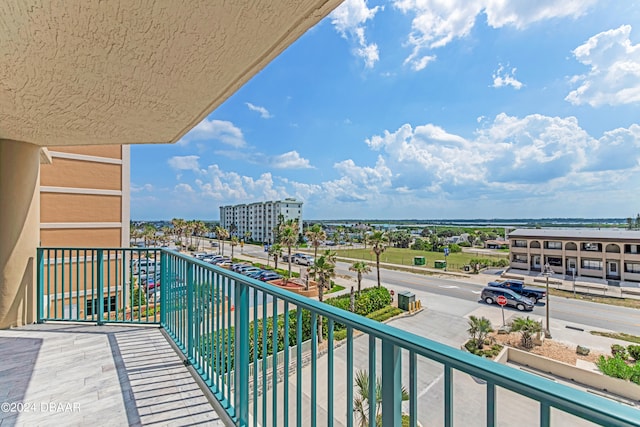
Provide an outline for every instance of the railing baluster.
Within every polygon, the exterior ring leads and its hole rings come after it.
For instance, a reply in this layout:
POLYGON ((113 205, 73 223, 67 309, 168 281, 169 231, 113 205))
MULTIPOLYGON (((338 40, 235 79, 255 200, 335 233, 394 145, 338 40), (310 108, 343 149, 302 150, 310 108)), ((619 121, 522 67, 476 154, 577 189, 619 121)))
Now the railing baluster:
POLYGON ((37 282, 38 290, 36 298, 37 314, 37 323, 43 323, 43 306, 44 284, 44 250, 41 248, 37 248, 37 282))
POLYGON ((236 415, 238 425, 248 425, 248 415, 249 393, 247 380, 249 376, 249 293, 247 285, 236 281, 234 286, 235 294, 235 344, 236 348, 234 354, 236 358, 234 365, 234 370, 235 376, 234 383, 236 415))
POLYGON ((278 301, 276 297, 273 297, 272 302, 272 328, 273 332, 272 353, 272 410, 273 422, 275 426, 278 417, 277 416, 278 403, 277 396, 278 372, 278 344, 279 340, 278 325, 278 312, 277 307, 278 301))
POLYGON ((194 264, 190 263, 187 266, 187 288, 186 292, 187 314, 187 320, 186 324, 187 330, 186 342, 187 358, 193 364, 194 332, 194 308, 193 304, 194 284, 194 264))
POLYGON ((347 427, 353 427, 354 422, 353 418, 354 418, 353 408, 354 396, 353 359, 354 354, 353 341, 353 327, 349 326, 347 328, 347 358, 346 362, 347 366, 347 397, 346 402, 347 408, 347 427))
POLYGON ((258 297, 258 290, 254 287, 253 294, 253 345, 251 350, 253 354, 253 373, 252 377, 253 389, 253 423, 254 427, 258 427, 258 388, 259 384, 258 363, 258 297))
POLYGON ((417 386, 417 356, 414 351, 410 351, 409 362, 410 360, 410 365, 409 369, 410 375, 410 386, 409 390, 410 398, 410 427, 417 427, 417 401, 418 397, 417 386))
POLYGON ((540 426, 543 427, 549 427, 550 425, 550 406, 548 402, 544 401, 543 401, 541 402, 540 403, 540 426))
POLYGON ((54 250, 54 294, 53 298, 54 306, 54 318, 58 320, 58 249, 54 250))
POLYGON ((302 334, 303 308, 298 304, 296 311, 296 343, 297 341, 296 351, 296 422, 297 427, 302 427, 302 352, 303 336, 302 334))
POLYGON ((263 293, 262 305, 263 309, 262 322, 261 321, 262 332, 262 352, 261 356, 262 376, 262 424, 266 426, 267 424, 267 398, 266 398, 268 389, 267 366, 267 350, 268 346, 267 339, 267 316, 268 318, 266 297, 263 293))
POLYGON ((101 249, 97 249, 97 277, 98 299, 98 325, 104 324, 104 260, 104 251, 101 249))
POLYGON ((453 402, 452 369, 450 365, 444 363, 444 423, 446 427, 452 427, 453 423, 453 402))
POLYGON ((401 353, 399 348, 390 341, 383 339, 382 342, 382 426, 387 426, 400 427, 401 423, 402 404, 401 363, 401 353))
POLYGON ((496 416, 495 405, 496 401, 495 390, 495 384, 491 381, 487 381, 486 386, 486 392, 487 396, 486 397, 487 401, 486 402, 487 406, 486 411, 486 423, 487 427, 494 427, 496 424, 496 416))
POLYGON ((376 385, 377 381, 376 374, 376 345, 375 336, 371 335, 369 337, 369 393, 369 412, 368 416, 369 422, 369 426, 374 427, 377 425, 376 415, 377 389, 376 385))
POLYGON ((311 313, 311 412, 310 416, 311 422, 311 426, 315 427, 317 423, 317 373, 318 333, 317 334, 318 326, 318 317, 315 311, 311 313))
POLYGON ((283 385, 283 427, 288 427, 289 407, 289 354, 290 350, 289 333, 289 303, 285 299, 284 304, 284 322, 283 341, 284 345, 283 350, 284 354, 283 385))
POLYGON ((328 391, 327 401, 328 406, 327 417, 327 426, 332 427, 334 423, 334 390, 333 386, 334 370, 334 348, 333 335, 334 323, 333 319, 328 318, 327 321, 328 335, 327 339, 328 355, 327 389, 328 391))

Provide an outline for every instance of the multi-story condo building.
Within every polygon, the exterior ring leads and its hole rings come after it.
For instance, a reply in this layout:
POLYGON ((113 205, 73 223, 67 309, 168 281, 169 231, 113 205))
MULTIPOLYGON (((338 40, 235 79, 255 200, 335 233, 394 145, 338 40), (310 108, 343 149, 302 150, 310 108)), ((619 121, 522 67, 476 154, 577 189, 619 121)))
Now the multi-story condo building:
POLYGON ((299 232, 302 233, 302 202, 292 198, 287 198, 283 200, 260 202, 255 203, 224 206, 220 206, 220 222, 222 227, 233 232, 232 234, 242 238, 246 232, 250 232, 252 240, 268 243, 274 243, 274 229, 281 222, 289 220, 297 220, 299 227, 299 232))
POLYGON ((614 230, 567 229, 517 229, 509 233, 510 247, 510 268, 531 271, 540 271, 547 263, 557 273, 570 276, 598 278, 605 280, 640 282, 640 231, 614 230))

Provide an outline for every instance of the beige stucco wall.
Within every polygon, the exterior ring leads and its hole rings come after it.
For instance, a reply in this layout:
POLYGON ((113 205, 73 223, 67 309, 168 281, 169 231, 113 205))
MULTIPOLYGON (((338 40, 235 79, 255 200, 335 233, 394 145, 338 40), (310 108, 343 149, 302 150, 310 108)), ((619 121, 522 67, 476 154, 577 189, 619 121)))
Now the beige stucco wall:
POLYGON ((0 329, 32 323, 35 319, 36 313, 35 282, 36 248, 38 241, 40 207, 39 200, 39 177, 40 147, 28 143, 0 140, 0 317, 0 329))
POLYGON ((122 184, 121 180, 122 164, 116 164, 93 162, 73 159, 59 158, 55 158, 55 160, 51 165, 41 165, 41 185, 46 186, 77 188, 86 188, 116 190, 121 190, 122 184))
POLYGON ((75 228, 73 229, 42 229, 40 233, 41 239, 41 246, 54 247, 86 247, 90 248, 105 247, 120 247, 121 228, 75 228))
POLYGON ((122 150, 120 145, 104 145, 100 146, 58 146, 51 149, 58 152, 73 153, 101 157, 117 159, 122 159, 122 150))
POLYGON ((80 223, 85 222, 93 223, 108 222, 121 222, 122 216, 121 197, 117 196, 82 194, 41 193, 41 223, 63 223, 76 222, 80 223))

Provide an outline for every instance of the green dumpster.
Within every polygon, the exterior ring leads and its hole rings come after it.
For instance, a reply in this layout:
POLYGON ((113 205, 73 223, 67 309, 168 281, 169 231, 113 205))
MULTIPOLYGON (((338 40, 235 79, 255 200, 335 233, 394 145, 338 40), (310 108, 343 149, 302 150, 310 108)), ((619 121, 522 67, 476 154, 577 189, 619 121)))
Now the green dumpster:
POLYGON ((446 264, 447 265, 445 260, 435 260, 434 265, 435 268, 446 268, 446 264))
POLYGON ((398 292, 398 308, 408 311, 409 310, 409 306, 410 304, 415 302, 415 294, 412 293, 407 291, 402 291, 404 292, 398 292))
POLYGON ((426 261, 424 256, 415 256, 413 260, 414 261, 414 265, 418 266, 422 266, 426 264, 426 261))

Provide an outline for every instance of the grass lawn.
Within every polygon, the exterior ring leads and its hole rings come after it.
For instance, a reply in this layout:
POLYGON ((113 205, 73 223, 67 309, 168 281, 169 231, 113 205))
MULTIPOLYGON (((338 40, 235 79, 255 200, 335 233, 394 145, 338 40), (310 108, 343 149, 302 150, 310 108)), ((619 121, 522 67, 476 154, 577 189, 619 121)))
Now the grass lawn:
MULTIPOLYGON (((434 268, 434 261, 439 260, 445 260, 444 253, 440 252, 432 252, 398 248, 388 248, 380 255, 380 262, 397 264, 409 266, 413 265, 415 255, 425 257, 426 263, 426 267, 434 268)), ((446 259, 449 270, 462 270, 465 265, 469 264, 472 259, 482 258, 483 259, 508 259, 508 253, 497 255, 499 254, 470 253, 461 252, 450 254, 446 259)), ((371 248, 364 249, 340 249, 336 251, 339 257, 343 257, 375 262, 376 258, 371 248)))

